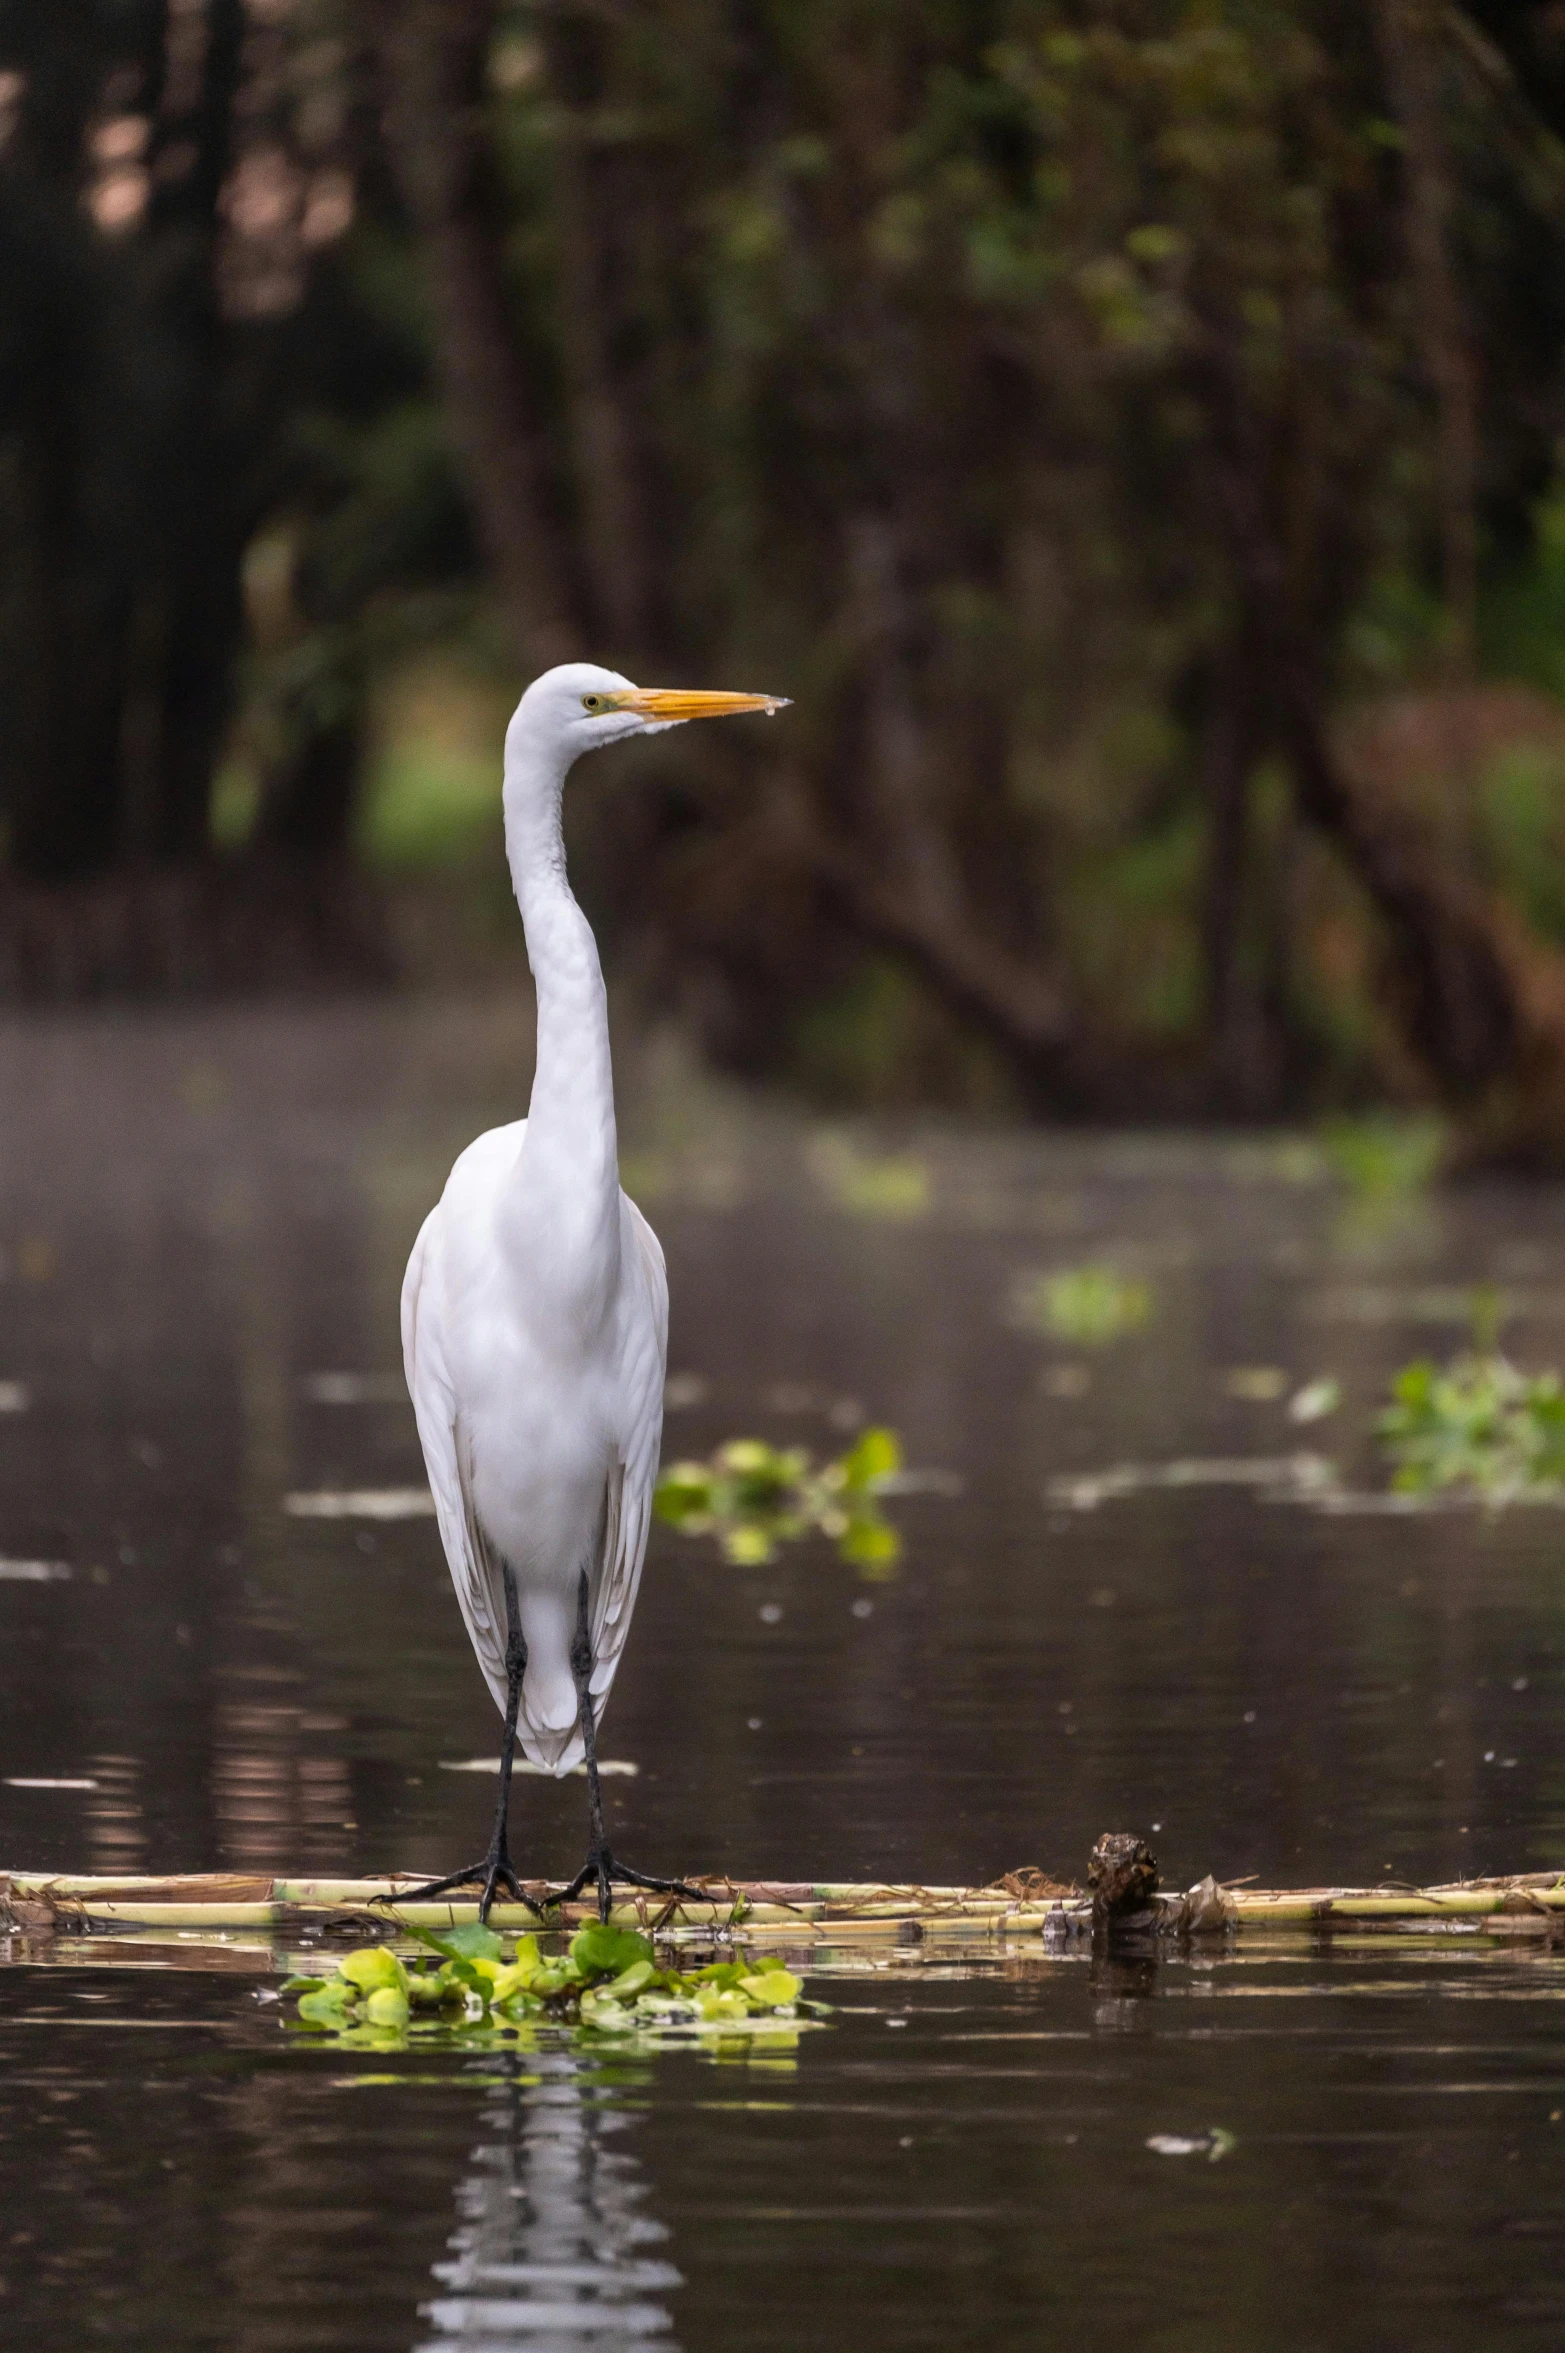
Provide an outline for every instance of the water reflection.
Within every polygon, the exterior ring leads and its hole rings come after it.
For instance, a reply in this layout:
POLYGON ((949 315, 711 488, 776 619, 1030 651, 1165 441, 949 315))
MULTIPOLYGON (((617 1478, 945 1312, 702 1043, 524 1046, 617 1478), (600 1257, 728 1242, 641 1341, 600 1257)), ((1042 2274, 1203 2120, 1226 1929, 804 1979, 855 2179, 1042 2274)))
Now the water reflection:
MULTIPOLYGON (((652 2338, 671 2348, 671 2317, 659 2295, 684 2283, 672 2264, 641 2252, 667 2239, 667 2228, 642 2211, 647 2192, 631 2152, 606 2145, 632 2125, 594 2065, 567 2051, 510 2057, 481 2114, 485 2132, 455 2193, 460 2226, 450 2241, 451 2259, 433 2267, 443 2293, 420 2310, 431 2329, 417 2353, 440 2353, 455 2345, 474 2353, 640 2344, 652 2338)), ((473 2071, 491 2075, 496 2062, 486 2057, 473 2071)))

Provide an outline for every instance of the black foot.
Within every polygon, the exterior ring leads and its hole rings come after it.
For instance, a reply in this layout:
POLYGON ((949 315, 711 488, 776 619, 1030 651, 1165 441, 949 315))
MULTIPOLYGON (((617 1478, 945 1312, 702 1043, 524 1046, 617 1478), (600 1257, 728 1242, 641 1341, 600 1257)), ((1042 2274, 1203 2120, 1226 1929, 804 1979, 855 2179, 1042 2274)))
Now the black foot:
POLYGON ((606 1847, 591 1855, 572 1883, 544 1897, 545 1906, 551 1908, 575 1900, 589 1883, 597 1882, 599 1918, 607 1921, 611 1908, 611 1887, 614 1882, 647 1891, 701 1900, 705 1899, 706 1891, 681 1880, 651 1876, 619 1863, 606 1847))
POLYGON ((504 1889, 512 1899, 522 1905, 542 1922, 544 1915, 540 1906, 521 1889, 508 1856, 503 1848, 497 1853, 493 1852, 475 1865, 444 1878, 409 1890, 401 1890, 394 1898, 384 1899, 396 1903, 426 1900, 475 1883, 482 1886, 479 1908, 480 1921, 486 1921, 498 1889, 504 1889))

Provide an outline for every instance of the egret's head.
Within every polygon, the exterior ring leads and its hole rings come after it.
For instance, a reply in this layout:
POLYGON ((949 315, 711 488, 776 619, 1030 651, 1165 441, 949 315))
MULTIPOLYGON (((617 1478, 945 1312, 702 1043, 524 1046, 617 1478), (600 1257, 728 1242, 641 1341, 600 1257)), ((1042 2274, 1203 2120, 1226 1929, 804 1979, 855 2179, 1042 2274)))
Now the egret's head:
POLYGON ((507 754, 534 748, 547 751, 567 766, 584 751, 631 736, 653 733, 688 720, 751 711, 771 713, 785 705, 787 698, 755 694, 640 688, 621 675, 590 663, 573 663, 556 666, 536 679, 525 692, 507 731, 507 754))

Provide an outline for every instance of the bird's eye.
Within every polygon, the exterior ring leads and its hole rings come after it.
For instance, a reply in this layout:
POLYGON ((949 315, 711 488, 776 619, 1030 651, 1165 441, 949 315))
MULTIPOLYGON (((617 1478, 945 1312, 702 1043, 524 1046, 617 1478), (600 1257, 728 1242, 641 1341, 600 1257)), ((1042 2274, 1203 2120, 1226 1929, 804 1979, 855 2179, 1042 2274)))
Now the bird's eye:
POLYGON ((605 699, 601 694, 589 693, 582 696, 582 708, 589 713, 596 713, 605 708, 605 699))

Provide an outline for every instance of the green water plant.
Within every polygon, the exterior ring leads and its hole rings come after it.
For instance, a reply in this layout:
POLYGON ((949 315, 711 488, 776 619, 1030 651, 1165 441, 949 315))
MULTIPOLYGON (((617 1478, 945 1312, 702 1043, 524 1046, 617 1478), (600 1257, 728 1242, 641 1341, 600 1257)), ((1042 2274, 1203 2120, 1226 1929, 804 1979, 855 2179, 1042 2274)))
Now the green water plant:
POLYGON ((1012 1320, 1024 1328, 1090 1348, 1103 1346, 1145 1325, 1153 1310, 1153 1294, 1147 1282, 1121 1274, 1109 1264, 1090 1263, 1067 1269, 1024 1274, 1013 1285, 1010 1304, 1012 1320))
POLYGON ((805 1448, 776 1448, 757 1438, 728 1439, 706 1462, 686 1460, 671 1465, 659 1479, 653 1504, 658 1517, 684 1535, 714 1538, 727 1561, 742 1567, 769 1563, 782 1545, 818 1533, 835 1541, 840 1557, 869 1578, 892 1573, 901 1551, 900 1534, 884 1515, 880 1500, 903 1467, 900 1439, 890 1429, 871 1427, 862 1431, 845 1455, 819 1464, 805 1448))
POLYGON ((661 1966, 650 1938, 611 1923, 591 1922, 578 1930, 562 1953, 544 1954, 535 1935, 519 1936, 508 1959, 500 1933, 476 1923, 437 1933, 397 1923, 431 1958, 406 1961, 384 1943, 345 1954, 327 1977, 294 1976, 281 1988, 285 1997, 296 1997, 295 2030, 358 2047, 393 2048, 431 2039, 492 2041, 541 2025, 568 2029, 593 2037, 632 2037, 659 2043, 712 2037, 787 2038, 811 2022, 800 2009, 801 1982, 776 1955, 737 1958, 686 1972, 661 1966))
POLYGON ((1495 1504, 1554 1496, 1565 1484, 1565 1393, 1557 1372, 1524 1373, 1496 1350, 1464 1352, 1442 1368, 1422 1359, 1403 1368, 1394 1379, 1391 1404, 1377 1420, 1378 1435, 1396 1464, 1392 1486, 1404 1493, 1468 1492, 1495 1504))
POLYGON ((1449 1142, 1447 1125, 1437 1114, 1378 1111, 1359 1115, 1343 1115, 1324 1121, 1319 1132, 1320 1146, 1331 1174, 1359 1201, 1407 1200, 1423 1192, 1437 1176, 1449 1142))

